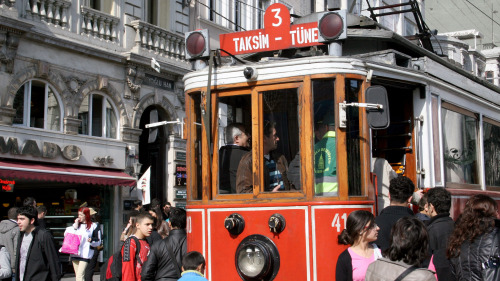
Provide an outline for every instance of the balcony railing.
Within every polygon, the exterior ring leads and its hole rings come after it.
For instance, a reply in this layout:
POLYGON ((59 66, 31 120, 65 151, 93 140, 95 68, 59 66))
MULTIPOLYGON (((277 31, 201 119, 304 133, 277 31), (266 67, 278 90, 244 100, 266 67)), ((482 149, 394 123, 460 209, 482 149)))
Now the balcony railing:
POLYGON ((184 38, 181 36, 156 26, 136 19, 129 24, 135 29, 136 33, 134 42, 135 42, 134 49, 140 49, 153 51, 160 55, 178 60, 185 60, 184 43, 184 38))
POLYGON ((30 0, 26 2, 26 11, 25 15, 27 19, 34 20, 40 20, 58 26, 65 28, 68 27, 68 10, 71 5, 71 1, 63 0, 30 0))
POLYGON ((117 42, 117 26, 121 19, 118 18, 91 8, 83 6, 81 6, 81 28, 80 30, 82 35, 93 36, 93 37, 111 41, 112 42, 117 42))

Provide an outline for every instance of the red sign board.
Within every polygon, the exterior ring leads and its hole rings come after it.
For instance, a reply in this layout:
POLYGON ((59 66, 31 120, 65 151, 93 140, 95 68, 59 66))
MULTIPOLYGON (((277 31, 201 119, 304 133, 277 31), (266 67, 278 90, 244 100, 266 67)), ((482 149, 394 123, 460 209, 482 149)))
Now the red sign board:
POLYGON ((284 4, 277 3, 267 7, 264 17, 264 29, 252 30, 253 31, 238 32, 220 35, 220 48, 234 55, 266 51, 281 50, 279 49, 297 48, 318 45, 318 26, 317 22, 313 22, 293 25, 290 24, 290 14, 288 9, 284 4))
POLYGON ((13 192, 14 190, 15 181, 13 180, 6 180, 0 179, 1 191, 6 192, 13 192))

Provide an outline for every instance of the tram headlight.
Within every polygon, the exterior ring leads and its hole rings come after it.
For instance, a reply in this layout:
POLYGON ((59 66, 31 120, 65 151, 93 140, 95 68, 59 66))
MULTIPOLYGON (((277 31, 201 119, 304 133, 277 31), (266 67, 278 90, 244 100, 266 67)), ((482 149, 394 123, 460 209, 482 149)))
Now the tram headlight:
POLYGON ((244 239, 239 245, 236 251, 235 259, 237 271, 241 278, 248 281, 259 280, 273 280, 279 271, 280 263, 280 259, 278 250, 273 241, 267 237, 260 235, 250 235, 244 239))
POLYGON ((340 10, 333 12, 327 12, 323 14, 318 22, 318 29, 319 33, 318 40, 320 42, 330 42, 336 40, 344 39, 347 37, 346 10, 340 10))

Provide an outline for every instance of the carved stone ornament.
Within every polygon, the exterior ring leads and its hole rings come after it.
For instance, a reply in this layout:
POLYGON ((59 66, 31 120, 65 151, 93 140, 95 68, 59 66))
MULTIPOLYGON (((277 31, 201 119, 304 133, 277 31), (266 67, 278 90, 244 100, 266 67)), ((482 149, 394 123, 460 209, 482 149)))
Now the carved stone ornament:
POLYGON ((177 81, 175 84, 175 90, 174 90, 176 95, 178 99, 182 105, 183 107, 185 103, 184 87, 184 83, 181 81, 177 81))
POLYGON ((74 76, 67 76, 69 77, 64 77, 64 80, 69 90, 72 94, 77 94, 80 89, 80 88, 85 82, 85 81, 74 76))
POLYGON ((19 43, 19 39, 18 35, 13 33, 2 30, 0 30, 0 71, 4 71, 8 73, 12 73, 14 66, 14 61, 19 43))
POLYGON ((141 68, 137 66, 133 66, 129 65, 127 69, 126 83, 133 95, 133 97, 129 96, 124 96, 124 98, 132 98, 135 100, 139 100, 139 92, 141 88, 144 77, 144 72, 141 68))

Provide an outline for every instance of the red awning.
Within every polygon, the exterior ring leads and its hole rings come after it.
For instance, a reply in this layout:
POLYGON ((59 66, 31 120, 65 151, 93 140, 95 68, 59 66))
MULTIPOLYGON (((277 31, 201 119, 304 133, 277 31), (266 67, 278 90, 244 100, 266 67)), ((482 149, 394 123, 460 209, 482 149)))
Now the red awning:
POLYGON ((87 184, 106 185, 110 185, 131 186, 136 185, 136 179, 121 171, 108 170, 92 168, 86 168, 66 166, 61 166, 46 164, 6 161, 2 159, 0 162, 0 176, 4 179, 24 179, 42 181, 50 181, 87 184))

